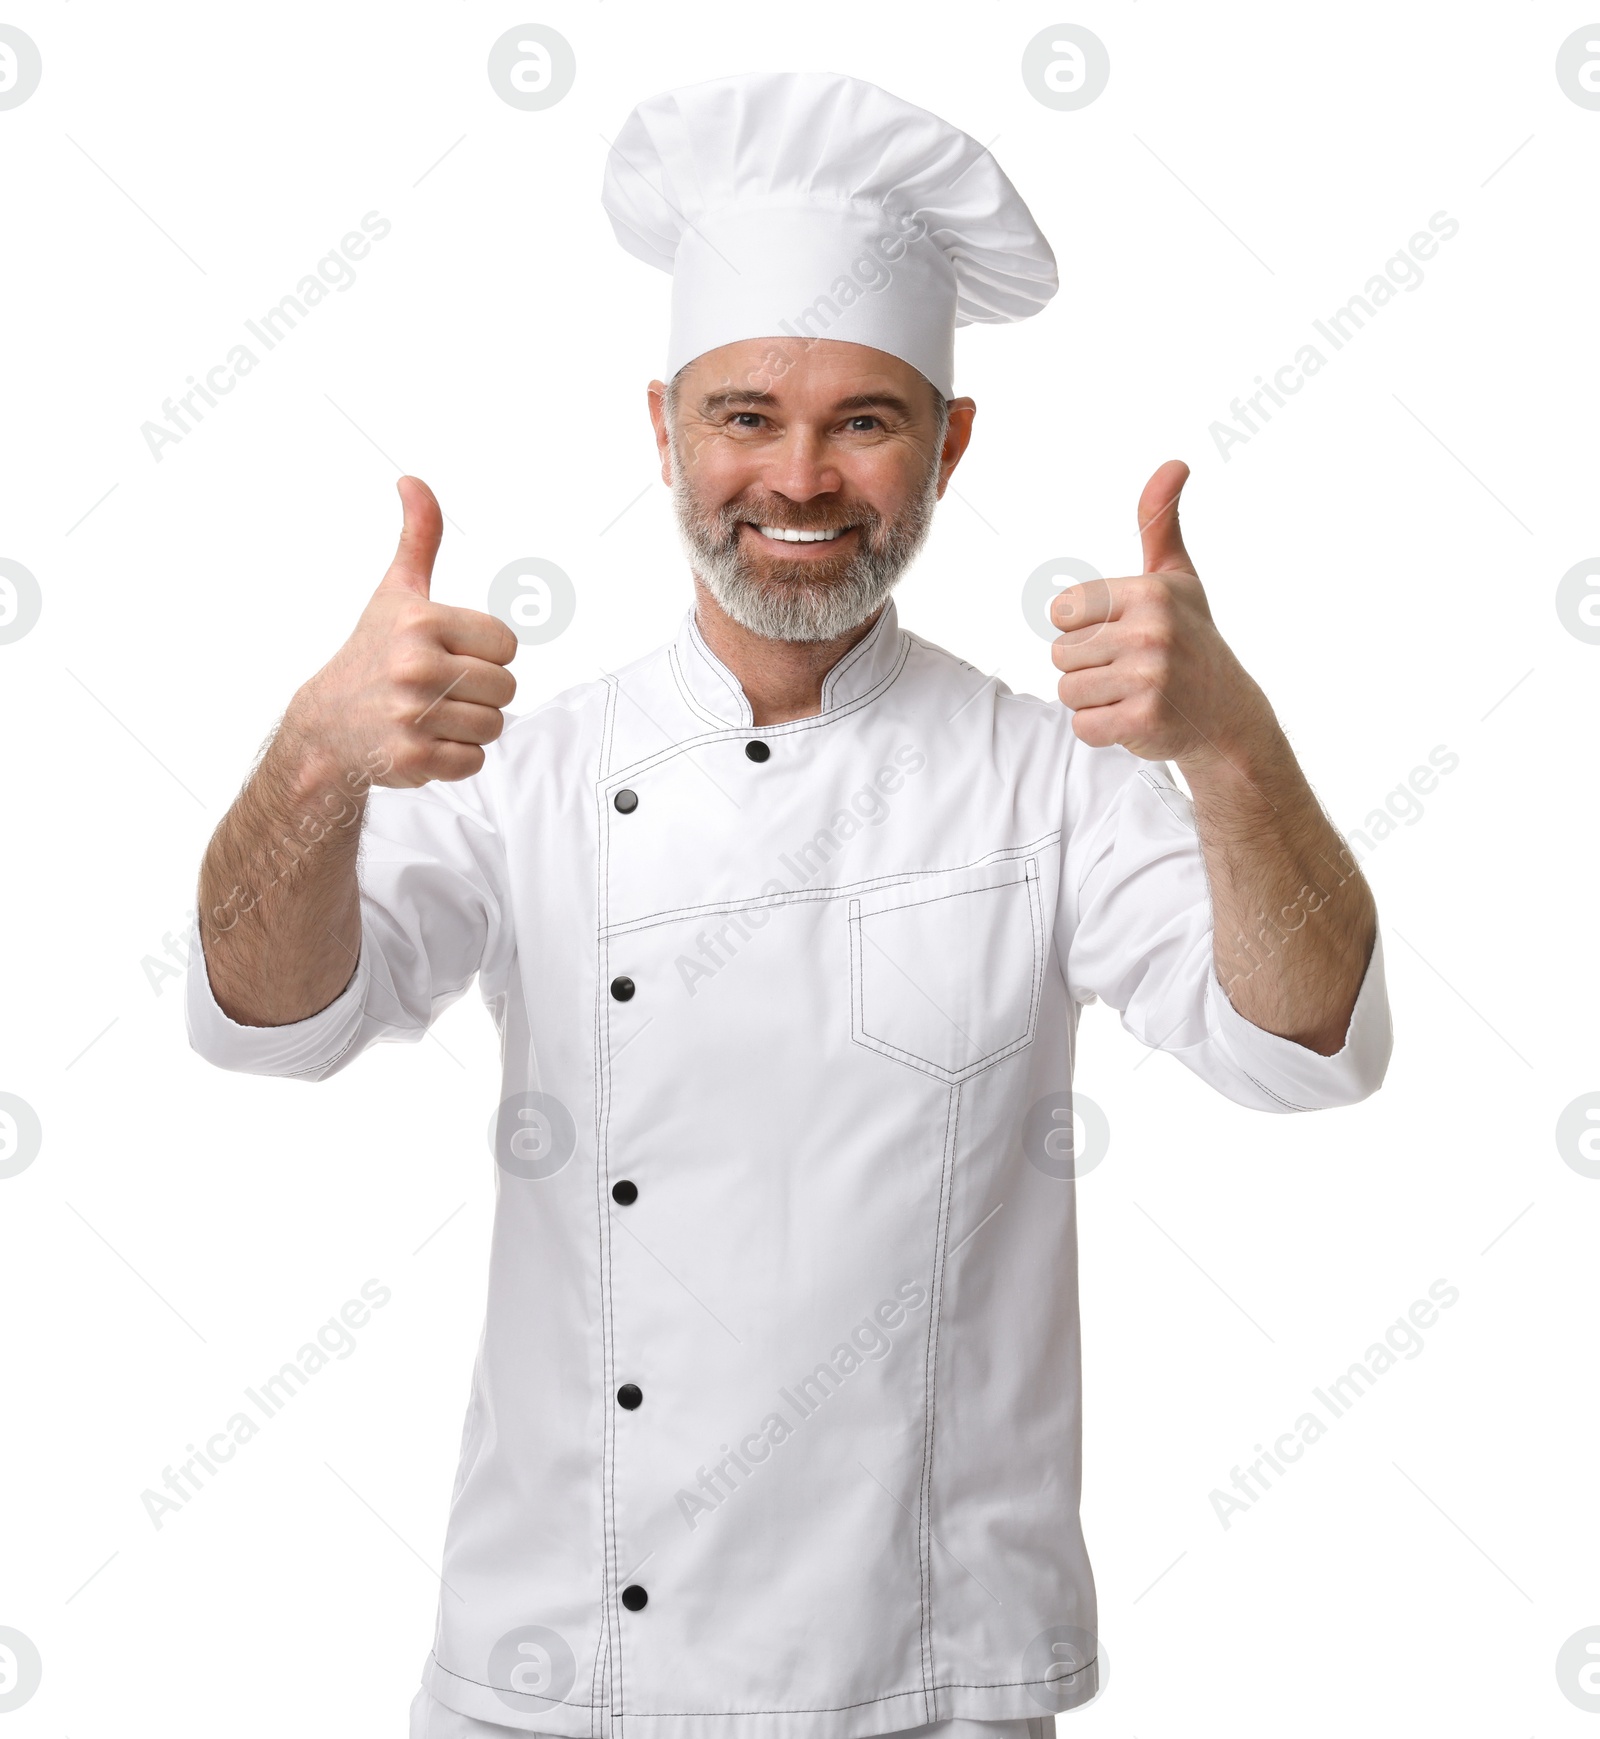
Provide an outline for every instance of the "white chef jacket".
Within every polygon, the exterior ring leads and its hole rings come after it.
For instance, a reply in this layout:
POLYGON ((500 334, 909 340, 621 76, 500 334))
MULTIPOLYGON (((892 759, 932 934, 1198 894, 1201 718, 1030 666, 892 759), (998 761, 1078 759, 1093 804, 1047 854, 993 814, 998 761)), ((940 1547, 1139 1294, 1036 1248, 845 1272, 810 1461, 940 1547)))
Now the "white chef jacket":
POLYGON ((1080 1389, 1074 1191, 1060 1141, 1080 1006, 1096 996, 1235 1102, 1273 1112, 1351 1104, 1380 1085, 1391 1043, 1380 946, 1374 948, 1341 1051, 1328 1058, 1256 1027, 1234 1010, 1214 975, 1208 890, 1191 808, 1162 765, 1079 743, 1061 705, 1017 694, 900 627, 893 605, 826 678, 819 715, 757 729, 740 685, 686 618, 674 645, 514 719, 470 780, 372 793, 361 855, 361 963, 347 990, 316 1016, 279 1028, 239 1027, 216 1007, 198 949, 188 985, 191 1042, 222 1067, 321 1080, 378 1040, 414 1041, 475 979, 501 1033, 504 1068, 489 1295, 445 1545, 439 1622, 422 1681, 430 1699, 473 1720, 568 1739, 854 1739, 950 1720, 1016 1722, 1079 1705, 1097 1689, 1095 1592, 1080 1528, 1080 1389))
MULTIPOLYGON (((477 1720, 448 1708, 431 1697, 425 1688, 418 1691, 411 1706, 408 1739, 512 1739, 518 1730, 477 1720)), ((925 1725, 893 1735, 889 1739, 1056 1739, 1054 1715, 1048 1714, 1036 1718, 1011 1721, 970 1721, 957 1717, 925 1725)))

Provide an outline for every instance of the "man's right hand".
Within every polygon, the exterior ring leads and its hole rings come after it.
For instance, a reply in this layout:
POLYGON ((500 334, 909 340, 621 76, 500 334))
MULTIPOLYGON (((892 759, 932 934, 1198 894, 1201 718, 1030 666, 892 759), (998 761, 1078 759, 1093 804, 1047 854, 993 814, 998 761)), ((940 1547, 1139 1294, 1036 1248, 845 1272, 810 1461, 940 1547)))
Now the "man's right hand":
POLYGON ((442 536, 442 514, 430 487, 407 475, 398 482, 405 517, 395 557, 348 640, 331 661, 298 691, 286 712, 275 748, 342 786, 366 773, 374 783, 405 788, 466 778, 483 768, 484 745, 498 739, 517 683, 507 668, 519 645, 509 626, 486 613, 434 603, 429 597, 432 569, 442 536))
POLYGON ((358 851, 369 783, 408 787, 471 776, 485 765, 484 745, 499 737, 516 684, 507 668, 518 646, 511 629, 488 614, 433 603, 428 594, 443 516, 430 489, 415 477, 401 478, 404 524, 396 556, 347 643, 293 698, 275 738, 210 841, 201 870, 199 904, 205 970, 217 1003, 230 1019, 245 1025, 274 1026, 299 1022, 329 1005, 352 979, 362 942, 358 851))

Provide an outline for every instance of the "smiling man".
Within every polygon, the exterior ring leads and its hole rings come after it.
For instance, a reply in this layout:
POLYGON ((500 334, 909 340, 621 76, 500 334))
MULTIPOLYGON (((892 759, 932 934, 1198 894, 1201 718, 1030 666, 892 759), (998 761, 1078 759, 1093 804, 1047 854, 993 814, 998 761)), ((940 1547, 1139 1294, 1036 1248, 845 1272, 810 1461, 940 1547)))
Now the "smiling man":
POLYGON ((852 342, 761 339, 718 347, 686 364, 668 385, 653 381, 649 401, 665 480, 672 487, 679 526, 697 589, 697 618, 710 648, 737 668, 759 724, 785 722, 819 710, 822 680, 878 613, 928 533, 937 501, 969 438, 975 406, 970 399, 948 400, 902 360, 852 342))
MULTIPOLYGON (((1054 603, 1059 703, 1019 695, 900 627, 891 598, 973 433, 974 403, 952 393, 955 326, 1025 318, 1054 293, 1052 253, 992 156, 946 123, 858 80, 798 73, 725 80, 651 99, 629 119, 608 164, 604 201, 624 245, 674 275, 668 363, 648 402, 696 593, 672 646, 507 722, 515 638, 498 620, 429 599, 441 512, 424 484, 403 478, 400 549, 345 647, 301 688, 205 857, 188 1007, 194 1045, 223 1067, 321 1080, 378 1040, 414 1041, 476 978, 503 1041, 489 1303, 446 1538, 438 1631, 411 1714, 413 1739, 493 1739, 515 1730, 588 1739, 1037 1739, 1102 1682, 1094 1586, 1078 1520, 1081 1430, 1071 1090, 1078 1011, 1099 996, 1129 1029, 1238 1103, 1274 1113, 1353 1103, 1379 1086, 1391 1045, 1374 906, 1261 694, 1219 636, 1177 526, 1182 464, 1159 467, 1139 499, 1142 573, 1065 590, 1054 603)), ((1012 586, 971 575, 974 609, 1014 609, 1012 586)))

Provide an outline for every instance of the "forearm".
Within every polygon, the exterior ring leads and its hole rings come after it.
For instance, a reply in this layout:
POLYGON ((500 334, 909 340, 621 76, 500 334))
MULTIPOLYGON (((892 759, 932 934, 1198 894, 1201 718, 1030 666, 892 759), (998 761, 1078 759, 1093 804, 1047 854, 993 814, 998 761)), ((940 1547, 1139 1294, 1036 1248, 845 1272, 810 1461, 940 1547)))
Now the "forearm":
POLYGON ((367 793, 378 767, 337 767, 307 750, 287 723, 276 736, 211 840, 202 864, 199 892, 200 932, 212 994, 227 1016, 242 1025, 277 1026, 308 1018, 336 999, 356 970, 360 947, 360 904, 356 862, 367 793))
POLYGON ((297 692, 272 742, 209 844, 199 879, 200 936, 212 995, 226 1016, 243 1026, 285 1026, 310 1017, 334 1002, 357 970, 362 931, 357 859, 368 789, 375 782, 402 789, 473 776, 486 764, 484 746, 497 740, 517 684, 507 668, 518 647, 513 631, 490 615, 431 602, 428 589, 444 522, 435 497, 418 479, 403 476, 398 484, 405 515, 397 554, 350 636, 332 660, 297 692))
POLYGON ((1346 847, 1320 807, 1281 731, 1275 729, 1260 752, 1250 757, 1212 757, 1182 768, 1191 787, 1212 899, 1215 971, 1234 1008, 1253 1024, 1327 1056, 1340 1049, 1371 954, 1376 933, 1376 908, 1369 888, 1346 847))

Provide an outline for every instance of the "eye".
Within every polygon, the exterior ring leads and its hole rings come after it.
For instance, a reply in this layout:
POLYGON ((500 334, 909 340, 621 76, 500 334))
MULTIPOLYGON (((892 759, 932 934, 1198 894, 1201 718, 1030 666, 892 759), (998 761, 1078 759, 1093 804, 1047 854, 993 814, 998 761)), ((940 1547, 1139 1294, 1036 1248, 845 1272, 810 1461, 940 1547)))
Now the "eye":
POLYGON ((852 432, 869 432, 872 427, 883 427, 880 417, 870 414, 860 414, 849 419, 848 425, 852 432))
POLYGON ((757 413, 751 412, 740 412, 733 414, 730 420, 732 426, 749 429, 758 428, 764 419, 757 413))

